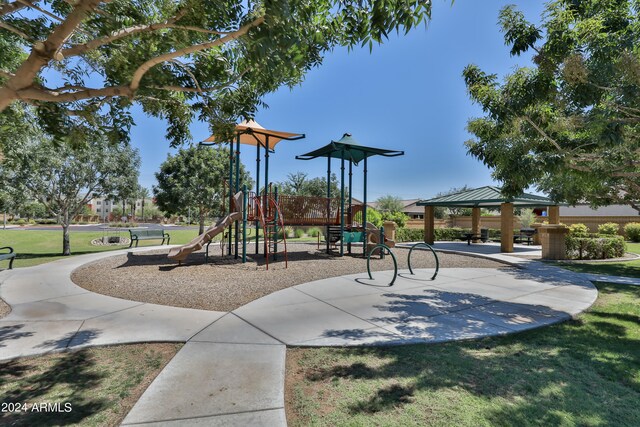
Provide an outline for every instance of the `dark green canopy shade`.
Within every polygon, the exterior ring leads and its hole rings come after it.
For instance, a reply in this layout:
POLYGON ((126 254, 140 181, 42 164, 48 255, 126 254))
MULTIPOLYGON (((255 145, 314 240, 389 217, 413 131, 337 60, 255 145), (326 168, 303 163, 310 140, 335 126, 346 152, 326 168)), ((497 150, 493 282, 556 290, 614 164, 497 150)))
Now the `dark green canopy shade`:
POLYGON ((296 159, 305 160, 309 160, 321 157, 329 157, 339 159, 344 159, 357 165, 359 162, 368 157, 379 155, 387 157, 392 157, 404 155, 404 151, 390 150, 364 146, 358 143, 349 133, 345 133, 341 139, 337 141, 331 141, 328 145, 302 155, 296 156, 296 159))
POLYGON ((486 186, 475 189, 464 191, 449 195, 434 198, 427 200, 421 200, 416 203, 417 206, 466 207, 489 207, 493 208, 498 207, 503 203, 511 203, 517 207, 538 207, 560 205, 565 204, 555 202, 547 197, 524 193, 514 198, 505 198, 502 194, 500 188, 492 186, 486 186))

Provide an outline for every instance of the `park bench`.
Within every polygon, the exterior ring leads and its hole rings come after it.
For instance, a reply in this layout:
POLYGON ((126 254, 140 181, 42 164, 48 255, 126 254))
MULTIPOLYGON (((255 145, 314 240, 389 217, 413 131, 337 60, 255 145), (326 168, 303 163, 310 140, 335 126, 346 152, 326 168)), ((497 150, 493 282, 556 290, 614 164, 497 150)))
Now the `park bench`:
POLYGON ((13 249, 12 247, 1 247, 0 250, 7 250, 10 252, 6 253, 0 253, 0 261, 9 259, 9 269, 12 269, 13 262, 16 256, 16 254, 13 249))
POLYGON ((137 248, 140 240, 149 240, 162 239, 161 245, 164 244, 166 238, 167 244, 168 245, 170 241, 170 235, 162 230, 156 229, 129 229, 130 234, 131 242, 129 247, 131 248, 135 240, 137 248))

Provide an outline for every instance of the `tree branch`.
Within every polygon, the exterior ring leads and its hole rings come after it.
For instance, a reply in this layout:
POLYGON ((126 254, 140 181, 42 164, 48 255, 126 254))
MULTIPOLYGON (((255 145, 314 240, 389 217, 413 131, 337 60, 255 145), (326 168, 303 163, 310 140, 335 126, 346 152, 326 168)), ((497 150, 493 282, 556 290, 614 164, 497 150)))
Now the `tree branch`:
MULTIPOLYGON (((60 25, 55 28, 46 41, 36 43, 30 53, 28 58, 24 61, 15 73, 15 77, 11 78, 2 89, 0 87, 0 111, 2 111, 14 101, 18 96, 18 91, 29 87, 33 84, 35 78, 38 73, 51 59, 55 57, 63 43, 69 38, 81 23, 86 16, 100 4, 101 0, 83 0, 78 0, 74 8, 60 25)), ((104 2, 108 2, 111 0, 102 0, 104 2)))
POLYGON ((10 78, 15 77, 15 74, 12 73, 8 71, 0 69, 0 76, 2 76, 10 78))
POLYGON ((0 28, 2 28, 15 34, 28 41, 33 41, 33 40, 30 36, 18 29, 2 21, 0 21, 0 28))
POLYGON ((64 19, 46 10, 39 7, 33 3, 26 0, 16 0, 20 3, 27 7, 29 7, 40 12, 49 17, 60 22, 64 22, 64 19))
POLYGON ((65 57, 76 56, 126 37, 140 33, 156 31, 162 29, 176 29, 192 31, 210 34, 221 35, 229 34, 226 32, 215 31, 193 26, 181 26, 173 23, 185 13, 181 13, 171 18, 164 23, 159 23, 147 25, 141 25, 125 28, 115 32, 110 35, 95 39, 85 43, 62 50, 61 52, 65 57))
POLYGON ((541 128, 527 116, 521 116, 524 120, 532 126, 542 137, 548 141, 561 152, 565 152, 556 141, 552 138, 541 128))
POLYGON ((73 92, 60 92, 50 91, 43 89, 29 88, 17 91, 17 98, 23 100, 34 100, 52 102, 67 102, 78 101, 91 98, 123 96, 132 97, 134 92, 128 87, 129 86, 113 86, 97 89, 89 89, 73 92))
POLYGON ((132 78, 130 85, 131 90, 135 91, 139 88, 141 79, 150 69, 159 64, 189 54, 199 52, 205 50, 228 43, 246 34, 252 28, 261 25, 264 21, 264 16, 262 16, 236 30, 214 41, 202 44, 190 46, 170 53, 165 54, 149 60, 142 64, 135 72, 132 78))
POLYGON ((7 3, 0 5, 0 16, 2 16, 10 14, 22 9, 26 7, 26 6, 18 1, 15 1, 11 3, 7 3))

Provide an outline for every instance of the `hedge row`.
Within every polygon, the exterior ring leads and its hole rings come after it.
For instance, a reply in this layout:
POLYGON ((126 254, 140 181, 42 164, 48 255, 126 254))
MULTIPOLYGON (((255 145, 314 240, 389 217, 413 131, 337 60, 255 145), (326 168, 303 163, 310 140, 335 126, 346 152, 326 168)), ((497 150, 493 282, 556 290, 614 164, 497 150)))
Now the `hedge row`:
POLYGON ((626 251, 626 246, 623 236, 582 237, 570 235, 566 237, 566 249, 568 258, 573 259, 602 259, 622 257, 626 251))

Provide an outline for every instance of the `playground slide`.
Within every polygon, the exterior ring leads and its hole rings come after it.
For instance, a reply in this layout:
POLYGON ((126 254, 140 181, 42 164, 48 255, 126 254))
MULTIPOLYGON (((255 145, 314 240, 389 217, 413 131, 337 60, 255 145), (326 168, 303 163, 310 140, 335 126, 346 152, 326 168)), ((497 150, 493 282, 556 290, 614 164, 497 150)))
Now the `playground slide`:
MULTIPOLYGON (((369 243, 375 244, 379 244, 380 236, 380 230, 373 224, 367 221, 367 229, 368 233, 369 243)), ((384 244, 391 248, 395 247, 395 241, 384 237, 384 244)))
POLYGON ((168 258, 179 262, 183 261, 192 253, 200 249, 215 237, 236 221, 242 220, 242 212, 241 208, 242 192, 238 192, 234 197, 235 210, 212 226, 208 228, 205 232, 197 237, 187 244, 182 246, 171 249, 168 254, 168 258))

